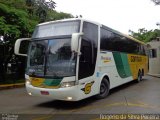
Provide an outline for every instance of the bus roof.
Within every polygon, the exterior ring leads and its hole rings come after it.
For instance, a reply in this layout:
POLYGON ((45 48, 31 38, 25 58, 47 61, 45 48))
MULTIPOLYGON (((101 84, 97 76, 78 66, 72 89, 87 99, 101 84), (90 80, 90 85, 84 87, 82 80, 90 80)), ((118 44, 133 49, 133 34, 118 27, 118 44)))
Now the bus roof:
POLYGON ((128 35, 122 33, 109 27, 104 25, 97 22, 91 21, 92 20, 88 20, 81 18, 68 18, 70 19, 65 19, 53 21, 46 22, 38 24, 37 26, 45 25, 58 22, 72 21, 77 20, 89 22, 103 27, 115 33, 126 37, 132 40, 141 44, 146 45, 145 43, 128 35))
POLYGON ((86 21, 94 24, 101 25, 100 23, 89 20, 84 19, 80 18, 71 18, 67 19, 64 19, 52 21, 41 23, 36 26, 39 26, 49 24, 59 22, 72 21, 78 20, 82 21, 86 21))

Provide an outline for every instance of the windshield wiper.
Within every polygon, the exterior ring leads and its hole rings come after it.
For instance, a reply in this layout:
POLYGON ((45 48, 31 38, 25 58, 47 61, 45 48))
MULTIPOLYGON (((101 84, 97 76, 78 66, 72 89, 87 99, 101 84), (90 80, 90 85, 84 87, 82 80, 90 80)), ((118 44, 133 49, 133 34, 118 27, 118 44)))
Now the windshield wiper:
POLYGON ((58 77, 56 73, 57 72, 53 72, 52 71, 53 77, 58 77))

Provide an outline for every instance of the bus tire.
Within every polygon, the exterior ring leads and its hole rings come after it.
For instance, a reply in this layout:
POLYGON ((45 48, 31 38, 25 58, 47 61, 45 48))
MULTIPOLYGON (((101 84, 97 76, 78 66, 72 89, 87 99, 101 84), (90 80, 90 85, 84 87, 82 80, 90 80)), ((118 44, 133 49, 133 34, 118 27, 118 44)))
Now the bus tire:
POLYGON ((142 69, 142 76, 144 76, 144 69, 142 69))
POLYGON ((109 81, 105 78, 103 78, 103 79, 100 86, 100 92, 96 97, 96 98, 101 99, 102 99, 108 96, 110 88, 109 81))
POLYGON ((143 74, 140 69, 138 73, 137 83, 140 83, 138 82, 142 81, 142 74, 143 74))

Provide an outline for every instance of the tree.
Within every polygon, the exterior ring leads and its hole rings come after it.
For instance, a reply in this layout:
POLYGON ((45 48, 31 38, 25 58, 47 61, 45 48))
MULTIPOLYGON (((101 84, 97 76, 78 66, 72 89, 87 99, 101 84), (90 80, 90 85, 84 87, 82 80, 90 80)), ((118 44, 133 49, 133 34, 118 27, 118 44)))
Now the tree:
POLYGON ((56 3, 52 0, 47 0, 49 1, 43 0, 26 0, 27 9, 29 14, 32 16, 36 15, 39 19, 39 22, 43 22, 46 21, 48 15, 48 11, 53 11, 55 9, 56 5, 56 3))
POLYGON ((150 0, 156 4, 154 5, 160 5, 160 0, 150 0))
POLYGON ((130 35, 139 40, 145 42, 150 42, 152 40, 157 39, 155 38, 160 37, 160 30, 158 29, 153 30, 149 30, 149 31, 144 28, 140 28, 142 29, 139 29, 137 33, 131 30, 129 30, 130 35))
MULTIPOLYGON (((54 10, 55 6, 56 3, 54 1, 50 0, 46 2, 45 0, 0 0, 0 67, 0 76, 2 76, 1 74, 5 73, 7 66, 8 62, 11 60, 14 53, 14 44, 16 39, 20 38, 31 37, 31 36, 36 25, 37 24, 40 22, 60 19, 74 17, 70 14, 62 13, 58 13, 58 12, 54 10)), ((16 56, 19 60, 19 62, 24 63, 25 59, 24 57, 20 57, 16 56)))

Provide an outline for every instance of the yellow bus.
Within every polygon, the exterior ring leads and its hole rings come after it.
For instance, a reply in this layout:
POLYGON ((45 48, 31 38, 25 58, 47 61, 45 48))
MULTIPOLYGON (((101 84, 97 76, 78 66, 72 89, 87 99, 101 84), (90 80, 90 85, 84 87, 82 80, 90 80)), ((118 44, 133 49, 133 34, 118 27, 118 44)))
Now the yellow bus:
POLYGON ((27 64, 25 76, 26 80, 26 88, 29 95, 36 96, 50 97, 59 100, 76 101, 96 95, 99 98, 105 98, 109 94, 109 90, 113 88, 133 80, 141 81, 143 76, 148 72, 148 58, 145 53, 145 44, 129 36, 125 35, 99 23, 86 20, 78 18, 68 19, 48 22, 37 25, 33 34, 31 38, 18 39, 15 44, 15 54, 20 55, 27 56, 27 64), (30 43, 27 54, 20 53, 20 49, 22 41, 29 41, 30 43))

